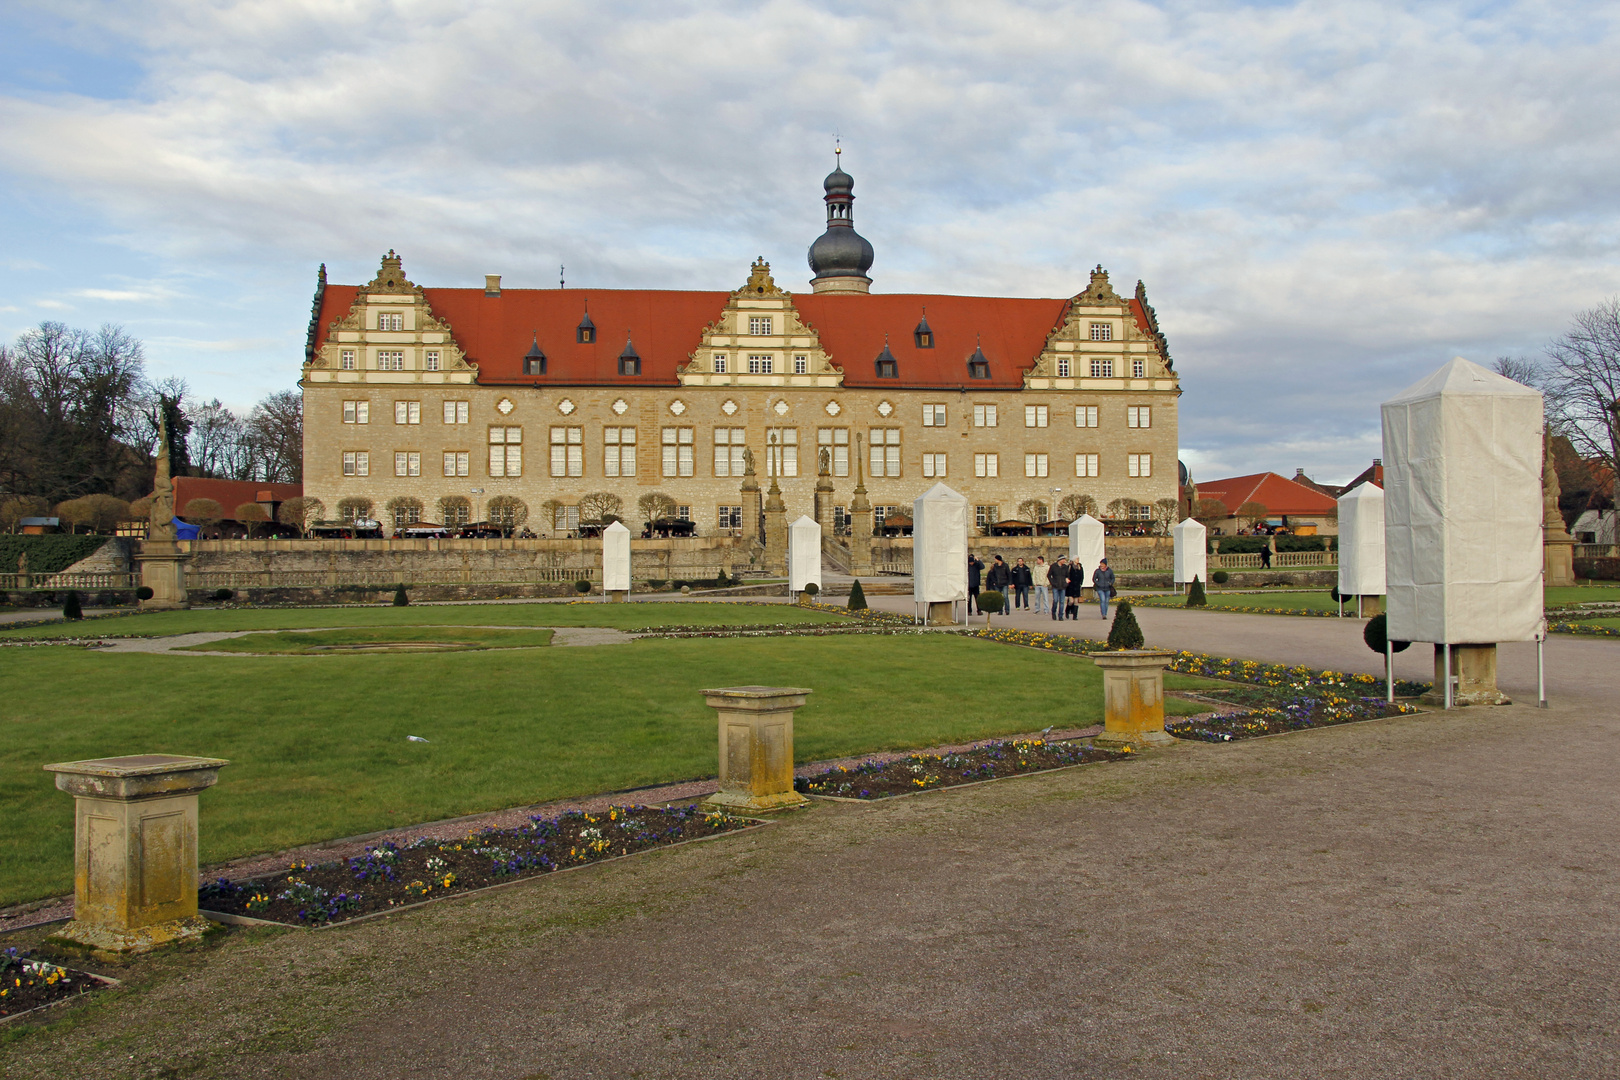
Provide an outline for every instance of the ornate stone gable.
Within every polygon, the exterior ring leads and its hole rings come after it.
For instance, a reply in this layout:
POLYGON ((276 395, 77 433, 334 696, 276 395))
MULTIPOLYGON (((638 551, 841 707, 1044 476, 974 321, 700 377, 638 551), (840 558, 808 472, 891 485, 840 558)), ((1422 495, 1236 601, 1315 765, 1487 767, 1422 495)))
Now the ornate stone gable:
POLYGON ((780 288, 772 277, 769 264, 761 257, 753 261, 746 283, 730 293, 725 309, 704 329, 700 345, 677 371, 683 385, 841 386, 844 369, 834 366, 821 344, 818 332, 800 317, 789 292, 780 288))
MULTIPOLYGON (((1128 379, 1145 379, 1155 383, 1175 379, 1163 338, 1148 315, 1156 333, 1143 333, 1129 302, 1112 288, 1107 271, 1099 264, 1091 273, 1088 287, 1070 299, 1033 367, 1025 375, 1025 389, 1054 389, 1109 388, 1128 379), (1135 376, 1139 363, 1143 374, 1135 376)), ((1152 389, 1176 388, 1156 385, 1152 389)))
MULTIPOLYGON (((422 288, 411 281, 404 272, 401 257, 391 248, 381 261, 379 270, 371 282, 359 289, 347 313, 329 324, 326 342, 320 349, 311 351, 304 367, 338 370, 344 349, 362 353, 367 346, 404 344, 412 347, 412 369, 420 370, 419 354, 423 345, 439 353, 439 372, 453 373, 450 381, 474 381, 478 367, 469 361, 455 339, 452 327, 434 314, 422 288), (409 329, 404 331, 381 330, 369 310, 380 302, 395 309, 410 309, 409 329)), ((364 362, 357 367, 362 375, 369 369, 364 362)), ((324 265, 320 285, 324 294, 324 265)))

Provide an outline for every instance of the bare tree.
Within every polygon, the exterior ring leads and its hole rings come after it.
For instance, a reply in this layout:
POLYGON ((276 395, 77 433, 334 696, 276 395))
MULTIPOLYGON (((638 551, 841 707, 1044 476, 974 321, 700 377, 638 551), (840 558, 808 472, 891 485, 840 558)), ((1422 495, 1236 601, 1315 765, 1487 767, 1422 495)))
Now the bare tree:
POLYGON ((1236 515, 1245 525, 1252 529, 1264 524, 1270 512, 1265 504, 1255 501, 1248 501, 1239 506, 1236 515))
POLYGON ((305 534, 315 521, 319 520, 325 509, 323 501, 313 497, 297 497, 283 501, 277 508, 276 516, 280 523, 297 529, 301 535, 305 534))
POLYGON ((609 492, 593 492, 581 497, 579 504, 580 519, 582 523, 599 523, 611 516, 615 518, 622 513, 623 501, 619 496, 609 492))
POLYGON ((303 412, 301 395, 295 391, 283 391, 269 394, 258 403, 246 421, 246 436, 252 447, 255 474, 252 478, 272 482, 296 483, 302 481, 303 437, 303 412))
POLYGON ((271 520, 269 512, 261 503, 251 502, 238 505, 234 512, 234 518, 246 527, 248 539, 252 539, 256 526, 267 523, 271 520))
POLYGON ((351 523, 361 519, 370 520, 374 505, 371 499, 357 496, 341 498, 337 505, 340 520, 351 523))
POLYGON ((1093 496, 1086 494, 1070 494, 1063 497, 1058 506, 1058 515, 1061 519, 1072 521, 1089 514, 1094 517, 1098 515, 1098 504, 1093 496))
POLYGON ((247 424, 219 400, 215 399, 188 409, 190 459, 198 475, 225 479, 242 480, 255 479, 252 449, 247 438, 247 424))
POLYGON ((504 534, 509 535, 526 522, 529 511, 527 505, 518 497, 507 495, 500 495, 490 499, 487 504, 487 513, 490 522, 498 527, 504 534))
POLYGON ((1572 327, 1546 347, 1549 364, 1543 387, 1552 424, 1559 433, 1566 436, 1581 456, 1602 461, 1615 476, 1620 477, 1620 296, 1574 316, 1572 327))
POLYGON ((644 494, 637 500, 637 507, 644 520, 651 522, 661 518, 673 516, 676 511, 677 505, 673 498, 662 492, 655 491, 644 494))
POLYGON ((1527 357, 1512 357, 1503 355, 1497 358, 1493 365, 1493 370, 1497 373, 1524 385, 1539 389, 1546 374, 1545 370, 1538 361, 1527 357))
POLYGON ((1040 523, 1047 519, 1047 505, 1044 501, 1036 499, 1026 499, 1019 503, 1018 514, 1020 520, 1040 523))
POLYGON ((1111 519, 1118 520, 1129 518, 1133 516, 1132 512, 1140 503, 1135 499, 1128 497, 1121 497, 1110 501, 1106 509, 1106 516, 1111 519))
POLYGON ((224 517, 223 507, 215 500, 206 498, 193 498, 187 502, 183 510, 184 516, 190 523, 199 526, 199 536, 206 530, 218 526, 224 517))
POLYGON ((1179 514, 1180 503, 1178 499, 1166 497, 1156 500, 1153 505, 1153 520, 1156 527, 1161 534, 1168 534, 1172 526, 1176 524, 1179 514))
POLYGON ((22 519, 26 517, 45 516, 50 506, 43 498, 35 496, 8 495, 0 498, 0 526, 10 532, 16 532, 22 519))
POLYGON ((1209 497, 1198 498, 1192 516, 1202 524, 1208 525, 1215 521, 1223 520, 1230 515, 1228 508, 1222 500, 1209 497))

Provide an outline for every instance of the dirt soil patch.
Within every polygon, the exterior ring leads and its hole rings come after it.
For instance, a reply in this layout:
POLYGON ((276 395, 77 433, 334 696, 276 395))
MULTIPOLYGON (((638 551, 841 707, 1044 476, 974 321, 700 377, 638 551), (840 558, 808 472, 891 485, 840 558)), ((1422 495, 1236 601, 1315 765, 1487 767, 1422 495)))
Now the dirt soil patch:
POLYGON ((27 952, 13 947, 0 951, 0 1021, 64 999, 76 997, 101 987, 107 981, 33 957, 27 952))

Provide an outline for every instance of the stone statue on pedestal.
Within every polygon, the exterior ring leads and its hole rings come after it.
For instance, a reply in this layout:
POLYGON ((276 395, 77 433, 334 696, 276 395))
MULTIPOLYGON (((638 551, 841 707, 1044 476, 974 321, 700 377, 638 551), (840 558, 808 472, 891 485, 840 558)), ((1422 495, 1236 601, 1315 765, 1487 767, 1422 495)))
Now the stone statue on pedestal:
POLYGON ((177 534, 173 524, 174 512, 174 489, 170 471, 169 434, 165 416, 159 416, 159 440, 153 498, 151 502, 148 535, 149 540, 174 540, 177 534))

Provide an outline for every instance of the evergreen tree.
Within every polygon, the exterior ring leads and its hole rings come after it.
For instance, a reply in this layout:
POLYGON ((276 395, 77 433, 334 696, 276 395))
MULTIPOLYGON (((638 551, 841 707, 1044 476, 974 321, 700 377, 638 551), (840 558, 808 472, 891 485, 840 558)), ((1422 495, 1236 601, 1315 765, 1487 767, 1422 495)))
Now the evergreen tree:
POLYGON ((1199 578, 1195 575, 1188 592, 1185 604, 1188 607, 1203 607, 1207 605, 1207 601, 1205 589, 1199 578))
POLYGON ((399 583, 396 587, 392 605, 398 607, 408 606, 409 602, 405 584, 399 583))
POLYGON ((79 620, 83 618, 80 600, 76 590, 69 590, 67 594, 63 609, 63 617, 67 620, 79 620))
POLYGON ((868 606, 861 583, 857 578, 852 585, 848 603, 848 610, 866 610, 868 606))
POLYGON ((1109 650, 1140 649, 1145 643, 1145 639, 1129 602, 1120 602, 1117 607, 1106 644, 1109 650))

